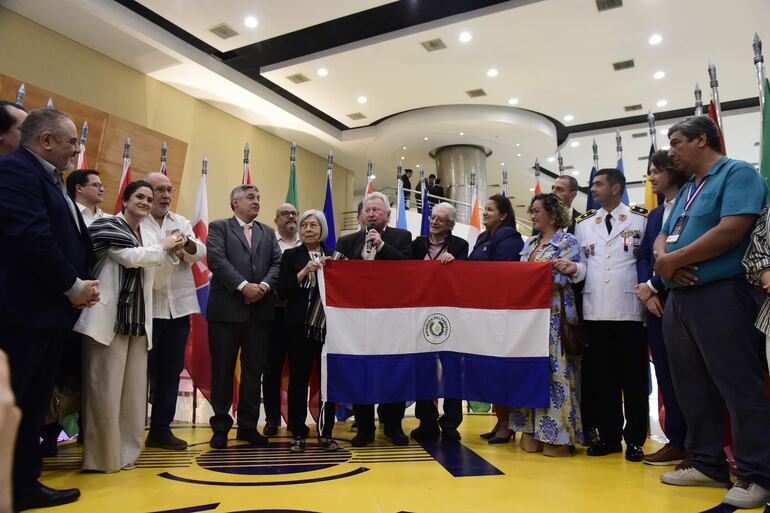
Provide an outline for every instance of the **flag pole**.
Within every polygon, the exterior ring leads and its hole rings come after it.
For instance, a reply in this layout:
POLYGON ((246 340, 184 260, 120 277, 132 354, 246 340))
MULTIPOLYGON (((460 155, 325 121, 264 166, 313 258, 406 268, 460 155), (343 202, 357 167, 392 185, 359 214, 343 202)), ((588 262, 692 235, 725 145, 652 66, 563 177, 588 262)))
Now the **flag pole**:
POLYGON ((297 145, 296 147, 296 142, 293 141, 291 145, 290 154, 290 163, 292 163, 296 164, 296 151, 297 145))
MULTIPOLYGON (((766 106, 765 103, 765 90, 766 84, 764 60, 762 53, 762 41, 756 32, 753 39, 754 61, 758 83, 760 122, 760 140, 762 145, 764 141, 764 115, 766 106)), ((760 146, 759 157, 759 168, 762 169, 762 149, 760 146)))
POLYGON ((564 163, 563 158, 559 150, 557 153, 557 159, 559 172, 559 176, 564 174, 564 163))
POLYGON ((89 122, 85 121, 82 127, 80 141, 80 146, 81 150, 78 156, 77 169, 85 169, 85 158, 86 144, 88 129, 88 123, 89 122))
POLYGON ((49 97, 46 107, 48 109, 53 109, 53 102, 52 98, 49 97))
POLYGON ((242 184, 250 183, 249 161, 250 151, 250 147, 247 142, 244 147, 243 168, 242 184))
POLYGON ((208 160, 207 155, 204 154, 203 158, 202 159, 202 170, 201 172, 203 176, 207 176, 207 170, 208 160))
POLYGON ((599 169, 599 161, 598 150, 598 146, 595 139, 594 139, 592 144, 594 168, 598 171, 599 169))
POLYGON ((721 105, 718 88, 719 84, 717 77, 716 67, 714 61, 709 59, 708 71, 710 79, 710 86, 712 90, 712 96, 715 106, 716 114, 719 126, 722 133, 722 138, 724 135, 724 127, 722 118, 721 105))
POLYGON ((473 214, 474 202, 477 193, 476 188, 476 172, 475 167, 472 167, 470 174, 470 181, 471 195, 469 209, 469 215, 468 219, 470 220, 473 214))
POLYGON ((333 169, 333 151, 330 149, 328 153, 327 162, 327 176, 329 177, 330 183, 331 181, 333 169))
POLYGON ((536 158, 534 166, 535 170, 536 185, 535 188, 535 194, 539 194, 543 191, 541 191, 540 182, 540 176, 541 170, 539 162, 540 161, 536 158))
POLYGON ((502 166, 502 194, 504 197, 508 197, 508 173, 506 168, 504 164, 502 166))
POLYGON ((703 111, 702 92, 700 86, 698 82, 696 82, 694 91, 695 101, 695 116, 699 116, 703 115, 703 111))
POLYGON ((371 159, 369 159, 367 165, 367 180, 365 188, 365 192, 364 197, 368 193, 370 184, 372 183, 373 177, 373 163, 371 159))
POLYGON ((167 175, 167 144, 165 141, 162 143, 161 152, 161 159, 160 173, 164 175, 167 175))
POLYGON ((16 101, 16 105, 23 106, 24 99, 26 94, 25 86, 24 83, 21 83, 17 91, 16 101))
POLYGON ((616 142, 617 160, 620 161, 622 160, 622 151, 623 153, 622 144, 622 138, 621 134, 620 129, 616 129, 616 142))
POLYGON ((656 129, 655 122, 655 118, 651 110, 648 114, 648 118, 649 132, 651 139, 651 143, 654 150, 657 150, 658 145, 657 144, 656 129))

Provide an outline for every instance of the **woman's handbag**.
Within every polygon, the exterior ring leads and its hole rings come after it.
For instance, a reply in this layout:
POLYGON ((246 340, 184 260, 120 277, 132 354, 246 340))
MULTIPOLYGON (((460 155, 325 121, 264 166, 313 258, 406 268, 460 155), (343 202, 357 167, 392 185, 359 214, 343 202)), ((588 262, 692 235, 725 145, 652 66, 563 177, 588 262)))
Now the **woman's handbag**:
POLYGON ((71 414, 80 411, 81 407, 81 387, 78 379, 74 377, 69 377, 63 379, 55 385, 49 405, 49 409, 46 417, 45 424, 57 422, 71 414))
POLYGON ((567 356, 578 357, 582 356, 586 348, 588 337, 587 328, 579 319, 577 323, 571 323, 567 316, 565 307, 564 292, 563 288, 559 288, 559 292, 561 305, 560 306, 560 331, 562 350, 567 356))

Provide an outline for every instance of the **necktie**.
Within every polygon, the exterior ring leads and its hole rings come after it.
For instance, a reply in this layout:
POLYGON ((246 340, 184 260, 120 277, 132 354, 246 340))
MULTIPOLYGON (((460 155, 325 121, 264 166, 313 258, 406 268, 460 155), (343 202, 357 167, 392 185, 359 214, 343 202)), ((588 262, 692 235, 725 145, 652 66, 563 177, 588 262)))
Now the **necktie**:
POLYGON ((608 213, 605 219, 605 223, 607 230, 607 231, 609 235, 612 231, 612 222, 611 224, 612 215, 608 213))
POLYGON ((250 250, 252 247, 252 239, 251 228, 251 224, 244 224, 243 227, 244 235, 246 239, 248 245, 250 250))

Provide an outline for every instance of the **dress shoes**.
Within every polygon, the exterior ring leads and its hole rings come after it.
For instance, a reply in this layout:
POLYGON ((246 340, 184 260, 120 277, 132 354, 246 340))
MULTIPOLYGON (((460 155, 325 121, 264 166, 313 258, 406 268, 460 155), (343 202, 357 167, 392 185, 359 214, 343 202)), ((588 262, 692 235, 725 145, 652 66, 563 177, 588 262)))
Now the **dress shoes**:
POLYGON ((358 432, 351 441, 351 445, 354 447, 363 447, 369 444, 374 441, 374 433, 368 433, 358 432))
POLYGON ((420 424, 417 428, 411 431, 410 435, 412 439, 419 440, 435 440, 439 438, 441 434, 440 428, 436 425, 432 426, 428 425, 420 424))
POLYGON ((589 456, 605 456, 614 453, 618 453, 623 451, 621 444, 617 443, 611 444, 601 440, 600 440, 590 447, 588 449, 586 453, 589 456))
POLYGON ((267 437, 271 437, 276 436, 278 432, 279 422, 272 420, 268 420, 263 430, 263 434, 267 437))
POLYGON ((405 446, 409 444, 409 439, 403 431, 400 426, 394 429, 385 429, 384 432, 387 437, 390 438, 393 443, 398 446, 405 446))
POLYGON ((175 436, 170 432, 159 434, 154 433, 151 431, 148 435, 145 442, 146 447, 159 448, 172 451, 178 451, 185 450, 189 444, 185 441, 175 436))
POLYGON ((14 507, 15 511, 20 511, 29 509, 51 507, 66 504, 76 501, 80 496, 80 491, 77 489, 70 489, 58 490, 50 488, 42 484, 38 483, 37 488, 33 491, 27 494, 17 497, 14 502, 14 507))
POLYGON ((495 433, 495 431, 494 430, 489 432, 480 434, 480 438, 487 440, 488 440, 494 437, 495 433))
POLYGON ((642 447, 631 444, 627 444, 625 452, 625 460, 633 462, 638 462, 642 461, 643 457, 645 456, 642 447))
POLYGON ((666 444, 660 449, 654 453, 646 455, 642 458, 643 463, 650 465, 659 466, 677 465, 681 463, 685 460, 687 456, 686 452, 682 449, 675 447, 670 444, 666 444))
POLYGON ((507 436, 499 437, 495 435, 486 442, 489 444, 499 444, 508 443, 512 440, 514 436, 514 432, 510 432, 507 436))
POLYGON ((456 428, 443 428, 441 431, 441 436, 443 440, 451 442, 457 442, 461 440, 461 436, 459 432, 456 428))
POLYGON ((267 446, 269 443, 269 439, 256 431, 256 429, 238 429, 236 435, 236 440, 245 441, 252 445, 261 446, 267 446))
POLYGON ((225 432, 214 432, 210 440, 209 445, 214 449, 225 449, 227 446, 228 436, 228 432, 224 431, 225 432))

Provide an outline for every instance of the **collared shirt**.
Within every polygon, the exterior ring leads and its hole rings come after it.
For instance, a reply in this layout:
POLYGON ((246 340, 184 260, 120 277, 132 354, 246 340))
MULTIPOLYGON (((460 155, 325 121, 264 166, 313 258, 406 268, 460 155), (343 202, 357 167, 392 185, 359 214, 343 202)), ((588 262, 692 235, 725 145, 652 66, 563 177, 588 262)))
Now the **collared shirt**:
POLYGON ((95 207, 95 212, 92 212, 90 208, 78 202, 75 202, 76 207, 80 212, 86 227, 90 227, 91 224, 96 220, 101 218, 105 216, 105 214, 99 207, 95 207))
POLYGON ((176 261, 172 272, 168 280, 161 287, 153 289, 153 317, 161 319, 173 319, 200 312, 196 289, 192 272, 192 266, 197 265, 200 260, 206 256, 206 246, 194 236, 190 222, 184 217, 176 213, 168 212, 160 225, 150 214, 142 221, 141 228, 146 231, 152 233, 158 241, 177 230, 195 242, 196 250, 194 254, 190 254, 183 249, 183 259, 176 261))
POLYGON ((665 224, 668 219, 669 218, 676 200, 676 196, 670 200, 665 200, 664 203, 664 208, 662 220, 662 223, 665 224))
MULTIPOLYGON (((366 247, 367 245, 365 240, 361 253, 362 260, 374 260, 379 249, 384 245, 384 240, 379 247, 373 246, 370 252, 367 252, 366 247)), ((383 234, 387 228, 387 226, 385 226, 380 234, 383 234)), ((365 237, 368 230, 364 229, 365 237)))
MULTIPOLYGON (((247 223, 239 218, 236 214, 235 218, 242 229, 244 225, 250 224, 252 231, 256 220, 253 220, 249 223, 247 223)), ((248 280, 244 280, 237 286, 237 290, 240 291, 248 284, 248 280)), ((269 289, 267 290, 271 289, 269 283, 263 281, 261 284, 263 284, 269 289)))
POLYGON ((276 229, 275 233, 281 253, 283 253, 288 249, 293 248, 299 246, 301 243, 301 241, 298 233, 294 240, 287 240, 282 237, 277 229, 276 229))
POLYGON ((610 222, 613 227, 614 227, 617 220, 618 220, 619 216, 623 214, 625 210, 623 207, 623 203, 621 201, 616 207, 613 211, 609 212, 610 217, 611 215, 610 222))
MULTIPOLYGON (((707 181, 699 194, 689 208, 685 225, 676 242, 666 244, 666 250, 670 252, 693 243, 711 229, 718 225, 723 217, 748 214, 759 215, 767 201, 767 186, 764 180, 754 167, 743 161, 721 157, 704 177, 707 181)), ((745 272, 741 262, 750 242, 751 232, 749 231, 738 245, 721 255, 697 264, 698 269, 691 272, 699 278, 695 286, 727 278, 742 276, 745 272)), ((662 228, 661 235, 669 236, 677 220, 682 216, 687 195, 691 187, 695 188, 695 177, 691 177, 680 190, 670 216, 662 228)), ((664 280, 668 288, 679 288, 678 283, 668 280, 664 280)))
POLYGON ((437 243, 433 242, 428 236, 427 243, 427 251, 424 260, 433 260, 437 259, 445 253, 447 252, 448 238, 446 238, 440 242, 437 243))

